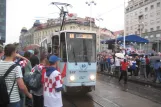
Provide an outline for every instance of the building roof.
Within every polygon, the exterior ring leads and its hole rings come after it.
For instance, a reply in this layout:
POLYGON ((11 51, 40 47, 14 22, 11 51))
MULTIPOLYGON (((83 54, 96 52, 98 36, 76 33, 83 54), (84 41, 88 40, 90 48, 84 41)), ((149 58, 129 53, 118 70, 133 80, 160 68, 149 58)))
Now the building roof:
MULTIPOLYGON (((90 20, 91 20, 93 27, 97 27, 95 23, 95 22, 94 18, 85 17, 87 18, 76 17, 76 19, 66 19, 64 25, 68 24, 71 23, 69 24, 73 23, 82 25, 86 26, 90 26, 90 20)), ((37 27, 37 30, 48 28, 56 26, 60 26, 61 24, 59 17, 58 19, 51 19, 46 22, 48 23, 41 23, 41 25, 39 21, 39 25, 34 27, 37 27)))
POLYGON ((125 30, 121 30, 117 31, 114 31, 114 35, 116 36, 119 35, 123 35, 124 31, 125 30))

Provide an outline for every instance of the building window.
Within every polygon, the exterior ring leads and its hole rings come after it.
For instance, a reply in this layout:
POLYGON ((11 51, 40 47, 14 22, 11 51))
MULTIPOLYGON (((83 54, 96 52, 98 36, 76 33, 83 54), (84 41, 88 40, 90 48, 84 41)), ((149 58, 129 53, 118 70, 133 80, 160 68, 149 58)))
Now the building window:
POLYGON ((142 20, 143 19, 143 15, 140 15, 139 18, 139 20, 142 20))
POLYGON ((132 25, 131 27, 131 31, 133 29, 132 25))
POLYGON ((137 31, 135 31, 135 34, 137 34, 137 31))
POLYGON ((133 9, 133 5, 132 7, 129 8, 132 9, 133 9))
POLYGON ((150 31, 153 31, 155 29, 151 28, 150 27, 150 31))
POLYGON ((157 11, 157 16, 161 15, 160 14, 160 11, 157 11))
POLYGON ((135 15, 137 15, 137 12, 135 12, 135 15))
POLYGON ((151 5, 151 10, 154 9, 154 5, 151 5))
POLYGON ((145 29, 145 33, 149 32, 148 31, 148 29, 145 29))
POLYGON ((152 26, 154 24, 154 20, 152 20, 150 22, 152 26))
POLYGON ((143 24, 146 26, 148 26, 148 23, 146 22, 143 24))
POLYGON ((139 4, 140 6, 143 5, 143 2, 140 2, 139 4))
POLYGON ((127 8, 126 10, 128 13, 129 9, 129 8, 127 8))
POLYGON ((157 26, 157 30, 160 30, 160 26, 157 26))
POLYGON ((146 7, 145 10, 146 13, 148 11, 148 7, 146 7))
POLYGON ((158 2, 157 5, 157 7, 160 7, 160 2, 158 2))
POLYGON ((135 7, 139 6, 137 5, 139 4, 135 4, 135 7))
POLYGON ((161 20, 159 17, 156 22, 157 24, 160 23, 160 19, 161 20))
POLYGON ((148 2, 148 0, 143 1, 146 2, 148 2))

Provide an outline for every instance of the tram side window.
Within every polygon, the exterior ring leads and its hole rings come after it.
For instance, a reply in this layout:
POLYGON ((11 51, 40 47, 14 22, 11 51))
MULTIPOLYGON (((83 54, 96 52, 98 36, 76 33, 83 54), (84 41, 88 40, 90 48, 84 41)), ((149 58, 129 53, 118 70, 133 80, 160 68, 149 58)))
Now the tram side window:
POLYGON ((52 54, 53 54, 57 56, 59 56, 59 37, 57 36, 53 36, 52 39, 52 54))
POLYGON ((67 55, 66 50, 66 46, 65 33, 61 33, 60 38, 60 57, 61 57, 63 62, 67 62, 67 55))

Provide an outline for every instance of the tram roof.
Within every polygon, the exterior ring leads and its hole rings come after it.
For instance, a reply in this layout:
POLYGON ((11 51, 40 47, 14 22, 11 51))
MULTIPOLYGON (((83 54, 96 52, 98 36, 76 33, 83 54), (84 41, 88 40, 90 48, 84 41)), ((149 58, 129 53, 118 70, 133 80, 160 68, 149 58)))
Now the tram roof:
POLYGON ((64 30, 59 32, 53 32, 53 34, 52 35, 50 35, 43 39, 42 42, 45 41, 48 37, 51 37, 55 35, 58 35, 59 33, 62 33, 62 32, 72 32, 72 33, 95 33, 96 34, 96 32, 95 31, 87 31, 87 30, 64 30), (55 34, 53 35, 53 34, 55 34))

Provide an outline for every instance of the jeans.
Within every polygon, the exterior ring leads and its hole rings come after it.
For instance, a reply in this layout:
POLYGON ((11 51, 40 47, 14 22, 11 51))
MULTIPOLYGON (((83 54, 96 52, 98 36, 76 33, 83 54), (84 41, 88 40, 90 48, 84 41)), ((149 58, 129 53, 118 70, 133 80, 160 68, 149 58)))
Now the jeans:
POLYGON ((157 78, 159 81, 160 83, 161 81, 161 71, 159 70, 157 70, 157 78))
POLYGON ((107 62, 106 63, 106 64, 108 72, 110 72, 111 64, 107 62))
POLYGON ((25 107, 25 102, 26 98, 25 94, 21 91, 20 92, 20 97, 21 101, 20 99, 20 105, 21 107, 25 107))
POLYGON ((10 107, 21 107, 20 104, 20 102, 15 102, 17 103, 11 103, 7 106, 10 107))
POLYGON ((44 100, 43 96, 39 96, 33 95, 33 107, 44 107, 44 100))
POLYGON ((101 70, 102 73, 104 71, 103 67, 104 67, 103 63, 100 64, 101 70))
POLYGON ((146 72, 147 78, 148 78, 150 71, 150 66, 148 65, 146 65, 146 72))
POLYGON ((120 71, 120 66, 116 66, 115 69, 115 71, 114 75, 118 77, 119 77, 120 71))
POLYGON ((121 74, 119 79, 119 83, 124 76, 124 84, 127 84, 127 71, 123 71, 122 69, 121 74))

